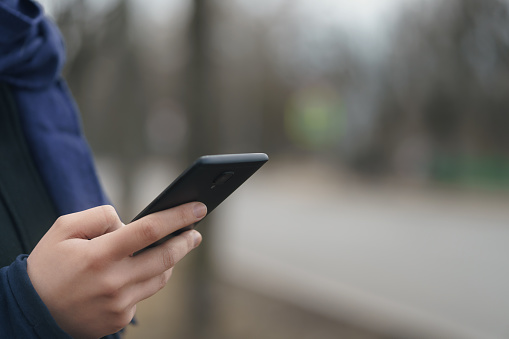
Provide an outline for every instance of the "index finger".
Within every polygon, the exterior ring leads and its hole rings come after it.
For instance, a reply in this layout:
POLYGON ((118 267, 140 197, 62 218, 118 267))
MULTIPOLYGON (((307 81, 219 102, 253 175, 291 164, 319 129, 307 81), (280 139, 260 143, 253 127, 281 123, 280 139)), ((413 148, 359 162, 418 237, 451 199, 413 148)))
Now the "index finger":
POLYGON ((105 242, 104 246, 108 246, 108 253, 117 258, 128 256, 150 245, 169 234, 177 230, 195 223, 202 219, 206 214, 207 210, 205 204, 198 202, 193 202, 162 211, 151 214, 137 220, 115 231, 104 235, 101 240, 105 242))

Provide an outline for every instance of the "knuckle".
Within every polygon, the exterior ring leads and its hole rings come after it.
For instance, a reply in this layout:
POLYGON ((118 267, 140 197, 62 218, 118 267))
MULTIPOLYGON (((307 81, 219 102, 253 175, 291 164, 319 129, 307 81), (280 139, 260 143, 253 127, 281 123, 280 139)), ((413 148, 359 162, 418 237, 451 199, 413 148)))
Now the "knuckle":
POLYGON ((172 275, 173 269, 170 269, 168 270, 163 273, 164 277, 164 285, 166 285, 170 279, 172 275))
MULTIPOLYGON (((102 279, 101 284, 101 289, 104 296, 110 299, 114 302, 117 300, 120 294, 121 288, 120 284, 118 279, 115 279, 111 277, 107 276, 102 279)), ((115 309, 115 307, 112 308, 115 309)))
POLYGON ((101 272, 105 270, 107 266, 107 263, 98 251, 91 251, 87 253, 86 254, 86 266, 87 270, 93 273, 96 273, 101 272))
POLYGON ((157 291, 158 291, 165 287, 170 277, 170 274, 168 273, 167 272, 170 271, 169 269, 166 273, 165 271, 164 273, 159 276, 158 286, 157 287, 157 291))
POLYGON ((64 215, 61 215, 63 216, 59 216, 54 223, 54 225, 58 227, 62 225, 63 224, 65 224, 66 217, 68 216, 64 215))
POLYGON ((112 311, 112 315, 111 324, 115 331, 115 332, 119 331, 127 326, 131 321, 134 315, 132 313, 129 309, 123 309, 121 310, 116 310, 112 311))
POLYGON ((127 304, 116 301, 110 305, 109 314, 109 322, 111 326, 114 331, 112 332, 117 332, 126 327, 132 320, 135 314, 136 309, 136 305, 132 306, 127 304))
POLYGON ((168 269, 159 275, 152 278, 150 284, 150 295, 152 295, 156 293, 165 287, 168 282, 170 278, 172 273, 172 269, 168 269))
POLYGON ((119 318, 123 317, 126 311, 126 305, 122 304, 120 300, 116 299, 113 299, 110 305, 110 313, 119 318))
POLYGON ((64 229, 69 227, 69 222, 70 218, 69 215, 62 215, 61 217, 60 215, 54 223, 53 226, 58 229, 64 229))
POLYGON ((191 212, 190 212, 189 208, 188 208, 181 207, 176 209, 176 220, 179 225, 186 226, 192 223, 191 219, 189 216, 191 212))
POLYGON ((119 218, 117 213, 113 206, 109 205, 98 206, 99 211, 103 214, 103 216, 105 224, 110 225, 114 225, 119 222, 119 218))
POLYGON ((156 222, 154 218, 150 218, 146 217, 147 218, 140 219, 140 226, 138 232, 138 237, 139 237, 141 241, 150 243, 159 240, 159 235, 160 225, 156 222))
POLYGON ((195 246, 195 241, 194 237, 192 233, 193 231, 191 232, 186 232, 187 250, 187 252, 190 252, 195 246))
POLYGON ((163 254, 161 257, 163 262, 163 266, 165 270, 167 270, 173 268, 176 264, 178 260, 176 250, 172 247, 166 247, 164 250, 163 254))

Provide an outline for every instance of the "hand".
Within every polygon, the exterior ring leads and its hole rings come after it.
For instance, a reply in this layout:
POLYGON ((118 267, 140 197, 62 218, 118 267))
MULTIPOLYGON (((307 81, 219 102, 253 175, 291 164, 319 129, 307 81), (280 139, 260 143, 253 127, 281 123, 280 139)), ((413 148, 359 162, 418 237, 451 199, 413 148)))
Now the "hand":
POLYGON ((206 215, 206 205, 199 203, 190 203, 175 208, 149 215, 125 226, 122 223, 113 207, 103 206, 60 217, 42 238, 28 258, 27 266, 28 274, 35 289, 60 327, 74 338, 96 338, 119 331, 130 323, 136 310, 136 303, 151 296, 164 287, 170 277, 173 266, 201 242, 201 235, 195 230, 185 232, 156 247, 150 248, 135 256, 133 254, 178 229, 196 223, 206 215))

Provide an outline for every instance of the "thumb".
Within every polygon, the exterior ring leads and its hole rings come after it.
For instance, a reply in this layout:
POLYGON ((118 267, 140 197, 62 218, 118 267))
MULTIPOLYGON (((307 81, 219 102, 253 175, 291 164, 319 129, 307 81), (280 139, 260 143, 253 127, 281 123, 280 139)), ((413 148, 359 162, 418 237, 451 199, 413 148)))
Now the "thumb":
POLYGON ((104 205, 102 206, 96 207, 83 211, 63 216, 59 218, 55 224, 56 225, 60 224, 59 230, 64 238, 71 238, 92 239, 113 231, 117 230, 123 225, 115 209, 109 205, 104 205))

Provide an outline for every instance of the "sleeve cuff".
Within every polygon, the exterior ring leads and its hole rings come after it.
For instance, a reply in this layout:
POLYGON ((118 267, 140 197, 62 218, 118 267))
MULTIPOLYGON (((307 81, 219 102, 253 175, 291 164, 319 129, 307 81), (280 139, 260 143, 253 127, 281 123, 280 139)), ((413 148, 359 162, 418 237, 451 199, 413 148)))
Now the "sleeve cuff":
POLYGON ((31 282, 27 272, 27 255, 21 255, 10 265, 7 277, 12 294, 20 310, 27 322, 41 338, 72 339, 69 335, 60 328, 51 315, 49 311, 35 290, 31 282))

